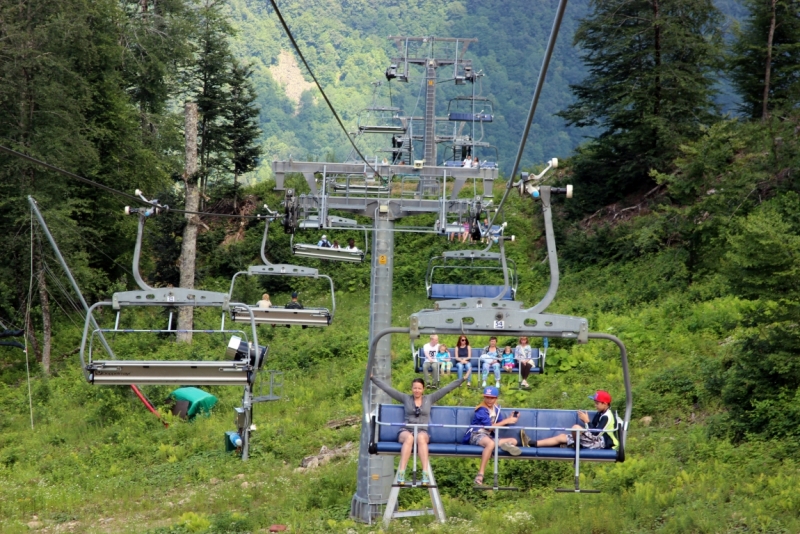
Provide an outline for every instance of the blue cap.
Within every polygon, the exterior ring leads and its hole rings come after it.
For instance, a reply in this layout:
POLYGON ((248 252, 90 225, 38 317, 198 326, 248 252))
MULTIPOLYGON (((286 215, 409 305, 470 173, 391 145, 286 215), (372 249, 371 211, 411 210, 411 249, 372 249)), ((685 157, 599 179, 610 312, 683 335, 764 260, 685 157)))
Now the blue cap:
POLYGON ((492 386, 488 386, 488 387, 483 388, 483 396, 490 397, 498 397, 499 393, 497 388, 492 386))
POLYGON ((292 298, 296 298, 298 297, 298 293, 295 291, 296 292, 292 292, 291 296, 292 298))

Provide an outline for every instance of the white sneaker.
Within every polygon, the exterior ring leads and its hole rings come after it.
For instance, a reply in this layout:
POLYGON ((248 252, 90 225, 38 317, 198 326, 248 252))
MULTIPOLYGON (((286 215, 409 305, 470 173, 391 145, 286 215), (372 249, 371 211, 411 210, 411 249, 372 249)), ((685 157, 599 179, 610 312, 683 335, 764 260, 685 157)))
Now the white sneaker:
POLYGON ((496 385, 495 387, 499 389, 501 385, 499 381, 498 382, 497 380, 496 385))
POLYGON ((482 383, 482 387, 486 387, 487 383, 485 380, 482 383))

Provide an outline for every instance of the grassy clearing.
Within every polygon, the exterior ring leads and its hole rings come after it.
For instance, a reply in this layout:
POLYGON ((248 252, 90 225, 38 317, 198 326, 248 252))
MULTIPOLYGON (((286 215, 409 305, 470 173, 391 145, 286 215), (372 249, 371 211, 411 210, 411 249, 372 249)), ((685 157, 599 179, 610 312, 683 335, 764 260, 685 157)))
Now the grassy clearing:
MULTIPOLYGON (((19 356, 3 353, 8 362, 4 371, 9 381, 0 386, 0 531, 29 532, 29 522, 48 531, 105 532, 259 532, 274 523, 288 524, 294 532, 375 532, 379 529, 348 520, 349 501, 355 490, 356 454, 303 473, 295 471, 303 457, 318 452, 323 445, 331 448, 358 441, 359 427, 327 428, 326 422, 360 413, 360 395, 367 344, 366 300, 362 293, 339 293, 336 323, 330 329, 262 328, 259 334, 271 347, 269 367, 286 371, 282 401, 256 407, 251 459, 247 464, 224 452, 223 432, 233 428, 233 407, 239 404, 238 388, 209 388, 220 400, 212 415, 189 423, 171 419, 169 429, 159 424, 124 387, 91 387, 84 381, 74 356, 60 367, 57 375, 47 380, 37 376, 32 383, 35 429, 30 429, 26 388, 21 378, 19 356)), ((796 447, 791 442, 753 441, 737 446, 711 435, 708 424, 720 410, 704 388, 702 362, 721 357, 737 334, 741 310, 747 302, 715 292, 713 281, 664 289, 652 272, 663 273, 671 258, 663 255, 620 266, 588 269, 565 276, 554 311, 589 316, 593 330, 613 332, 625 341, 630 351, 635 404, 626 463, 617 465, 585 465, 583 485, 604 490, 598 495, 555 494, 552 488, 571 484, 570 463, 509 462, 501 465, 503 483, 521 487, 517 493, 474 492, 470 487, 477 460, 434 460, 449 519, 446 525, 433 524, 430 518, 397 521, 388 532, 568 532, 798 532, 800 528, 800 471, 796 447), (639 420, 645 416, 653 418, 648 426, 639 420)), ((597 342, 582 346, 555 340, 549 356, 549 374, 536 379, 532 392, 502 391, 503 406, 588 408, 587 393, 602 387, 622 399, 621 372, 613 345, 597 342)), ((165 338, 121 336, 114 340, 119 353, 163 358, 220 356, 225 339, 199 335, 193 347, 178 347, 165 338)), ((393 383, 408 384, 413 377, 407 337, 393 337, 393 383)), ((407 292, 395 291, 394 324, 406 324, 409 313, 428 305, 416 286, 407 292)), ((403 491, 401 506, 409 508, 428 504, 424 491, 403 491)), ((477 393, 463 389, 445 399, 446 404, 475 405, 477 393)), ((171 388, 151 386, 144 391, 159 405, 171 388)), ((153 317, 136 317, 130 320, 141 325, 153 317)))

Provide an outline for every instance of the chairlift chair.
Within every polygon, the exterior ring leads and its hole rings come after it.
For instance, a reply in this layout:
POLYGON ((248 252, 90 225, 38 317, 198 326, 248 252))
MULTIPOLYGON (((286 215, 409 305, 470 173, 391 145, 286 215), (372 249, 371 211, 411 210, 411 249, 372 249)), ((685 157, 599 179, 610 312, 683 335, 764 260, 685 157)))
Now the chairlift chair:
POLYGON ((250 266, 247 271, 237 272, 232 278, 228 296, 232 296, 237 276, 241 275, 254 276, 303 277, 316 279, 323 278, 329 281, 332 307, 306 307, 298 309, 272 305, 269 309, 245 304, 230 305, 231 319, 235 322, 246 322, 251 320, 257 324, 282 325, 294 325, 320 327, 328 326, 332 322, 335 312, 335 296, 333 282, 329 276, 319 273, 317 269, 289 264, 271 264, 266 257, 265 250, 271 216, 267 217, 261 247, 261 258, 265 265, 258 265, 250 266))
POLYGON ((507 267, 503 268, 501 253, 484 250, 459 250, 443 252, 441 256, 434 257, 429 260, 425 279, 426 291, 428 298, 433 300, 471 298, 500 298, 504 300, 515 300, 518 283, 517 268, 514 260, 506 259, 507 267), (504 278, 508 277, 509 285, 494 285, 458 284, 435 282, 437 271, 441 273, 447 270, 457 270, 469 272, 499 271, 504 273, 504 278), (494 263, 494 265, 476 265, 476 262, 483 262, 494 263))
POLYGON ((181 288, 151 288, 143 280, 139 271, 139 263, 143 230, 146 219, 169 209, 159 205, 157 200, 147 200, 138 189, 136 194, 151 206, 146 208, 125 208, 125 214, 138 214, 138 229, 133 258, 133 275, 140 289, 113 293, 112 300, 97 302, 87 309, 79 353, 85 377, 91 384, 100 385, 224 385, 241 386, 244 390, 241 408, 237 408, 237 422, 242 440, 242 459, 248 459, 250 429, 252 418, 252 387, 256 378, 256 371, 261 368, 268 348, 259 346, 254 316, 249 313, 250 340, 244 330, 224 330, 224 324, 218 329, 176 330, 172 328, 172 315, 181 306, 221 308, 224 313, 232 304, 227 293, 181 288), (185 332, 234 334, 225 351, 226 360, 169 360, 118 360, 104 336, 108 333, 163 333, 176 334, 185 332), (164 307, 170 310, 170 318, 166 329, 120 329, 121 310, 134 307, 164 307), (117 312, 113 328, 100 328, 94 317, 94 311, 102 307, 110 307, 117 312), (110 359, 102 360, 94 358, 94 338, 99 339, 110 359), (90 324, 95 326, 90 333, 90 324))
POLYGON ((318 216, 312 215, 299 222, 299 229, 327 230, 337 228, 343 228, 364 229, 365 243, 364 250, 349 250, 343 247, 338 248, 326 247, 312 244, 294 243, 294 233, 290 237, 290 242, 293 254, 297 256, 333 261, 340 261, 360 263, 364 260, 368 246, 368 236, 366 228, 358 224, 356 220, 333 216, 326 217, 327 224, 321 224, 318 216))
MULTIPOLYGON (((621 462, 625 460, 626 437, 632 411, 632 393, 626 348, 621 340, 610 334, 589 332, 587 319, 543 312, 555 297, 559 282, 558 265, 553 232, 550 199, 552 194, 567 194, 568 188, 536 187, 534 198, 542 200, 551 277, 549 289, 540 302, 526 309, 522 302, 480 297, 438 301, 435 309, 423 310, 411 315, 409 328, 387 328, 374 334, 371 339, 362 395, 364 424, 369 425, 369 454, 400 454, 397 432, 402 425, 407 426, 402 407, 394 405, 373 405, 370 383, 378 345, 385 336, 407 332, 412 340, 424 335, 492 335, 574 339, 579 343, 587 343, 591 339, 603 339, 615 343, 619 350, 625 391, 624 416, 611 412, 616 422, 614 430, 618 444, 616 449, 581 449, 579 438, 574 448, 542 447, 525 448, 520 456, 514 457, 498 450, 497 441, 503 432, 518 432, 523 429, 536 440, 572 431, 572 425, 578 423, 576 412, 563 410, 522 410, 517 424, 512 427, 495 427, 494 474, 492 483, 475 488, 488 490, 511 489, 499 485, 499 459, 572 461, 575 467, 574 488, 557 488, 558 492, 593 493, 598 491, 580 487, 580 461, 621 462)), ((482 454, 483 448, 463 444, 460 438, 469 427, 474 407, 436 406, 431 412, 429 455, 475 458, 482 454)), ((500 240, 501 255, 504 241, 500 240)), ((530 193, 524 186, 521 190, 530 193)))

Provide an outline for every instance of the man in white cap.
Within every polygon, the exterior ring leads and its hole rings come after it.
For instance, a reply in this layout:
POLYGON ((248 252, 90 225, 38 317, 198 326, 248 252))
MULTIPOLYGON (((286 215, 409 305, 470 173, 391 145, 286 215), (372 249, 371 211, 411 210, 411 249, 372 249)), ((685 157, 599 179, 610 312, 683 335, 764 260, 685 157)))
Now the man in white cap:
POLYGON ((329 248, 333 245, 327 240, 327 236, 326 235, 322 235, 321 239, 318 243, 317 246, 329 248))

